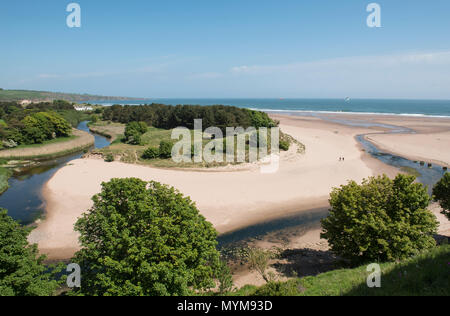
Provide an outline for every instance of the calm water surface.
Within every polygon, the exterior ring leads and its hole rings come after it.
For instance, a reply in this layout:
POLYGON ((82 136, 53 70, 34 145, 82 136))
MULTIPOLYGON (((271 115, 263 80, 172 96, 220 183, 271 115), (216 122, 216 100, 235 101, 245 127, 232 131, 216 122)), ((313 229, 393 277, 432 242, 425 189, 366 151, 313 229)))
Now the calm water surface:
MULTIPOLYGON (((72 160, 79 159, 84 154, 80 152, 72 155, 45 161, 40 166, 28 168, 20 172, 14 174, 9 181, 10 188, 0 196, 0 207, 8 210, 8 215, 25 225, 32 223, 45 212, 45 206, 41 192, 44 185, 55 173, 59 169, 72 160)), ((93 134, 95 138, 95 148, 102 148, 107 146, 111 143, 104 137, 93 134)), ((90 133, 86 122, 81 122, 77 128, 90 133)))

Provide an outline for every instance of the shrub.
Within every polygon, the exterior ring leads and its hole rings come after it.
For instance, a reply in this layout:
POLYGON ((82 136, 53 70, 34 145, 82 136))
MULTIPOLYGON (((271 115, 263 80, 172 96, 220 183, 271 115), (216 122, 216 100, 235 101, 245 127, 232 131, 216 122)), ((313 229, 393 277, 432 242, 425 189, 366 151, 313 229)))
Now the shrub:
POLYGON ((160 143, 159 150, 159 154, 160 158, 164 159, 168 159, 171 158, 172 154, 172 150, 173 144, 170 142, 165 141, 161 141, 160 143))
POLYGON ((142 135, 147 132, 148 128, 145 122, 135 122, 135 121, 127 124, 125 130, 125 139, 127 143, 135 145, 140 145, 141 143, 141 135, 142 135))
POLYGON ((140 145, 142 141, 141 136, 141 135, 138 131, 134 130, 133 129, 126 137, 126 142, 129 144, 136 145, 140 145))
POLYGON ((322 221, 323 232, 320 237, 327 239, 333 252, 342 257, 350 260, 355 263, 369 261, 391 261, 409 257, 423 250, 435 247, 436 243, 432 236, 437 230, 438 224, 434 215, 427 208, 430 202, 426 189, 422 184, 414 183, 416 177, 403 175, 398 175, 393 181, 385 175, 381 177, 365 179, 361 186, 353 181, 332 191, 330 198, 331 211, 328 217, 322 221))
POLYGON ((284 140, 280 140, 279 144, 280 148, 280 150, 284 151, 288 151, 290 147, 290 143, 289 142, 284 140))
POLYGON ((159 148, 147 148, 149 149, 145 150, 142 156, 143 159, 147 159, 149 160, 158 158, 160 155, 160 153, 159 148))
POLYGON ((291 280, 287 282, 270 282, 263 286, 257 289, 251 296, 266 297, 289 296, 298 296, 300 292, 299 291, 299 285, 297 280, 291 280))
POLYGON ((249 248, 245 250, 243 255, 249 265, 250 270, 258 272, 263 279, 267 282, 271 282, 274 278, 266 271, 269 267, 270 260, 275 258, 275 254, 271 251, 258 248, 249 248))
POLYGON ((107 154, 105 157, 105 162, 113 162, 115 159, 113 155, 111 154, 107 154))
POLYGON ((93 296, 165 296, 172 295, 183 296, 215 287, 214 276, 219 263, 219 253, 216 248, 217 244, 217 233, 211 224, 201 215, 193 202, 174 189, 156 182, 145 182, 139 179, 131 178, 127 179, 113 179, 107 183, 103 183, 101 193, 93 197, 94 206, 77 221, 75 228, 80 234, 81 249, 76 255, 74 261, 80 265, 83 272, 81 288, 72 293, 93 296))
POLYGON ((450 220, 450 173, 445 173, 445 174, 441 180, 437 183, 433 189, 433 195, 435 200, 439 202, 440 206, 444 209, 442 213, 450 220))

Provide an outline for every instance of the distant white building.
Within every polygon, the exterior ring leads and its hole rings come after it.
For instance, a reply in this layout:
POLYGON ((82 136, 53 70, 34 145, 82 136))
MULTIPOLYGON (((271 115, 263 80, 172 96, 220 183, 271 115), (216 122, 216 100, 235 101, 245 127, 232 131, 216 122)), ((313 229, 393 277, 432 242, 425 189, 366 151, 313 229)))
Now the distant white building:
POLYGON ((19 105, 25 106, 30 104, 33 102, 30 100, 23 100, 19 102, 21 104, 19 105))
POLYGON ((92 111, 93 109, 92 107, 86 106, 83 106, 79 107, 75 107, 75 110, 80 111, 92 111))

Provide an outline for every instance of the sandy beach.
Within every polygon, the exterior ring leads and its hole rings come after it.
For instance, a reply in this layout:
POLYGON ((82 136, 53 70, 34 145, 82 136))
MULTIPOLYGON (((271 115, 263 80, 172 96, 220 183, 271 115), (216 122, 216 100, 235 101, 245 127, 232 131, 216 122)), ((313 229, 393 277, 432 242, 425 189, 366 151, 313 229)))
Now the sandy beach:
MULTIPOLYGON (((101 191, 101 183, 112 178, 137 177, 146 180, 154 180, 173 186, 192 199, 197 205, 200 211, 215 227, 222 234, 257 223, 308 210, 327 207, 327 199, 332 188, 345 184, 350 180, 360 181, 366 177, 385 173, 392 177, 398 173, 397 169, 383 164, 363 151, 355 139, 355 135, 377 132, 374 128, 351 127, 325 121, 315 117, 273 116, 281 122, 281 129, 306 145, 306 153, 302 155, 293 155, 291 151, 282 154, 279 171, 274 174, 261 174, 257 168, 236 172, 213 171, 203 172, 194 171, 166 170, 117 162, 109 163, 94 159, 84 159, 76 160, 59 170, 45 186, 43 194, 46 201, 47 216, 30 235, 30 241, 38 244, 40 251, 45 254, 52 260, 70 258, 78 248, 78 236, 72 229, 78 217, 92 206, 91 196, 101 191), (345 162, 339 161, 339 157, 345 157, 345 162)), ((310 244, 317 244, 318 232, 307 233, 307 238, 297 242, 297 246, 310 239, 310 244)))

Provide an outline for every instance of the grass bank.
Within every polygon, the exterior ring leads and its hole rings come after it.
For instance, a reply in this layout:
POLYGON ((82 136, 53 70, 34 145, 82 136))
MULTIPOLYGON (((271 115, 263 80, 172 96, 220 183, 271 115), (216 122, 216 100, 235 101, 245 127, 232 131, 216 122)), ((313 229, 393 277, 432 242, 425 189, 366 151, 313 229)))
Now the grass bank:
POLYGON ((82 151, 93 146, 95 141, 93 136, 88 133, 78 130, 74 130, 73 135, 70 137, 54 139, 42 144, 18 146, 17 148, 4 150, 0 151, 0 158, 10 160, 39 160, 50 159, 63 156, 82 151))
POLYGON ((267 284, 261 287, 247 286, 230 295, 241 296, 450 296, 450 245, 444 245, 398 263, 386 263, 380 264, 382 272, 381 279, 381 288, 368 288, 366 281, 370 273, 366 271, 367 265, 352 269, 344 269, 332 271, 315 276, 291 280, 287 282, 276 282, 267 284))
POLYGON ((2 194, 9 188, 8 181, 12 173, 9 169, 2 167, 0 167, 0 195, 2 194))

